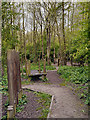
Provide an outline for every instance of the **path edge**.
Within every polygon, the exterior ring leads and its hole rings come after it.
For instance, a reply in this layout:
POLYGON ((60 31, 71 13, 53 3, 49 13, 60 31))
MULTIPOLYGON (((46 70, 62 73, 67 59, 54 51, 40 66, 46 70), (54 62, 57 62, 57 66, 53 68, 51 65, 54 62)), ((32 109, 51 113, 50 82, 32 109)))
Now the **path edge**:
POLYGON ((47 120, 50 118, 51 111, 54 99, 54 97, 56 96, 52 95, 51 103, 49 108, 49 112, 47 118, 47 120))
MULTIPOLYGON (((50 94, 48 94, 52 96, 50 106, 49 108, 49 112, 47 116, 47 120, 50 118, 51 111, 53 103, 55 96, 50 94)), ((24 88, 22 87, 23 90, 28 89, 30 89, 32 91, 41 92, 37 90, 33 90, 29 88, 24 88)), ((43 93, 42 91, 41 93, 43 93)), ((46 94, 47 94, 47 93, 46 92, 46 94)))

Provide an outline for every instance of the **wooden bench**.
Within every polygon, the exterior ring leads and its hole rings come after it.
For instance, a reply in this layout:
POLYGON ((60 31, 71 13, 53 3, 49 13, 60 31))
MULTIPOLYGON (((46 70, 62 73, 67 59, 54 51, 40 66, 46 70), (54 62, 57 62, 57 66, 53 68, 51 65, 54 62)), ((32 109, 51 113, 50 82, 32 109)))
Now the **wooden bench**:
POLYGON ((30 76, 29 74, 28 76, 33 78, 34 79, 39 79, 39 77, 44 76, 48 75, 46 74, 48 73, 40 72, 40 74, 38 70, 31 70, 30 76))

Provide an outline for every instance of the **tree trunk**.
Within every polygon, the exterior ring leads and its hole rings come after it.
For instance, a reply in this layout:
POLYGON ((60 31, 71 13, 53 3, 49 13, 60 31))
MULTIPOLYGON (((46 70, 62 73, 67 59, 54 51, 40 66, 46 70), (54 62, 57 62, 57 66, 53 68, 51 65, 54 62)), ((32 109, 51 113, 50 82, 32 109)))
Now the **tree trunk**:
POLYGON ((72 14, 71 25, 71 32, 74 30, 73 25, 74 13, 74 2, 73 5, 73 9, 72 14))
MULTIPOLYGON (((73 28, 73 24, 74 12, 74 2, 73 5, 73 9, 72 13, 71 26, 71 31, 72 33, 74 29, 73 28)), ((70 62, 71 60, 71 64, 73 67, 73 57, 71 56, 70 62)), ((71 42, 72 44, 72 41, 71 42)))
POLYGON ((62 29, 63 35, 64 47, 64 65, 66 65, 66 46, 65 35, 64 22, 64 2, 62 2, 62 29))
MULTIPOLYGON (((19 25, 19 30, 20 42, 20 47, 21 59, 21 63, 22 75, 23 73, 23 66, 22 53, 22 47, 23 49, 22 42, 22 33, 20 23, 20 16, 19 14, 18 27, 19 25)), ((19 12, 20 14, 20 9, 19 12)))
POLYGON ((53 43, 54 47, 54 53, 53 55, 54 59, 54 65, 55 63, 55 33, 56 35, 55 31, 55 27, 54 30, 54 39, 53 43))
POLYGON ((48 61, 49 56, 49 52, 48 48, 49 50, 48 46, 49 42, 48 41, 48 19, 47 19, 46 32, 47 45, 47 61, 49 65, 49 59, 48 61))
POLYGON ((25 33, 25 29, 24 22, 25 24, 24 19, 24 9, 23 4, 22 2, 23 14, 23 37, 24 45, 24 49, 25 61, 25 69, 27 72, 27 65, 26 52, 26 46, 25 33))
POLYGON ((35 29, 36 31, 35 22, 35 7, 34 7, 33 20, 33 41, 34 45, 33 43, 34 47, 33 51, 35 56, 34 58, 34 62, 36 62, 36 34, 35 29))
MULTIPOLYGON (((57 21, 56 20, 57 29, 57 33, 59 44, 59 61, 58 62, 62 61, 61 60, 62 53, 61 50, 61 40, 58 27, 57 21)), ((58 63, 59 66, 61 64, 59 63, 58 63)))
MULTIPOLYGON (((2 74, 2 67, 1 54, 1 13, 0 16, 0 69, 1 73, 0 71, 0 77, 2 74)), ((1 9, 1 0, 0 2, 0 11, 1 9)))
POLYGON ((43 45, 43 40, 42 29, 42 20, 41 22, 41 35, 42 47, 42 61, 43 59, 44 52, 43 45))

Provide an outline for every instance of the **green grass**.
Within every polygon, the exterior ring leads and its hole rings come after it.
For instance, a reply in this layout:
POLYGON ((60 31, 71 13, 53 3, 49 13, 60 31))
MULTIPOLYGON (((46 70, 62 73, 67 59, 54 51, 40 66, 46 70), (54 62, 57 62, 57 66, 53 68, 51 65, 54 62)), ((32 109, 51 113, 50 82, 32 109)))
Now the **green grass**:
POLYGON ((2 93, 8 95, 8 85, 7 72, 7 67, 5 67, 4 70, 4 76, 2 78, 0 75, 0 93, 2 93))
POLYGON ((88 81, 89 83, 88 76, 88 67, 86 66, 82 67, 68 66, 60 66, 58 70, 58 72, 61 76, 61 77, 65 79, 66 82, 73 83, 76 87, 77 85, 76 90, 78 93, 78 90, 82 91, 79 95, 79 97, 86 103, 84 104, 88 104, 89 106, 90 102, 89 104, 90 96, 88 92, 88 81))
POLYGON ((48 94, 37 92, 33 92, 37 95, 36 96, 40 98, 38 101, 38 103, 41 103, 41 106, 35 110, 38 110, 36 111, 41 110, 41 116, 38 117, 41 118, 47 118, 48 112, 49 114, 49 109, 51 101, 51 96, 48 94))
POLYGON ((24 109, 24 105, 27 104, 27 98, 25 94, 23 94, 21 99, 19 99, 19 102, 16 108, 16 112, 20 112, 24 109))

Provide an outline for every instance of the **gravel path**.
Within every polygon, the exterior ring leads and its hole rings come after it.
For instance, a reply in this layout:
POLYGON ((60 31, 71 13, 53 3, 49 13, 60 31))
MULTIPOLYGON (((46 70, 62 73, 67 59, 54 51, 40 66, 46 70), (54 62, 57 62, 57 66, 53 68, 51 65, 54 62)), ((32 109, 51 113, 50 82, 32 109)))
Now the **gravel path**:
POLYGON ((35 91, 44 92, 55 96, 54 101, 51 112, 50 117, 51 118, 88 118, 88 114, 81 111, 87 111, 88 107, 87 109, 87 106, 84 106, 84 105, 78 97, 74 94, 73 93, 70 89, 64 86, 62 86, 62 87, 58 85, 58 84, 62 82, 63 80, 59 78, 59 76, 56 71, 48 71, 48 72, 47 76, 50 83, 53 83, 51 84, 35 83, 31 85, 27 85, 23 86, 23 88, 27 88, 31 89, 35 91))

